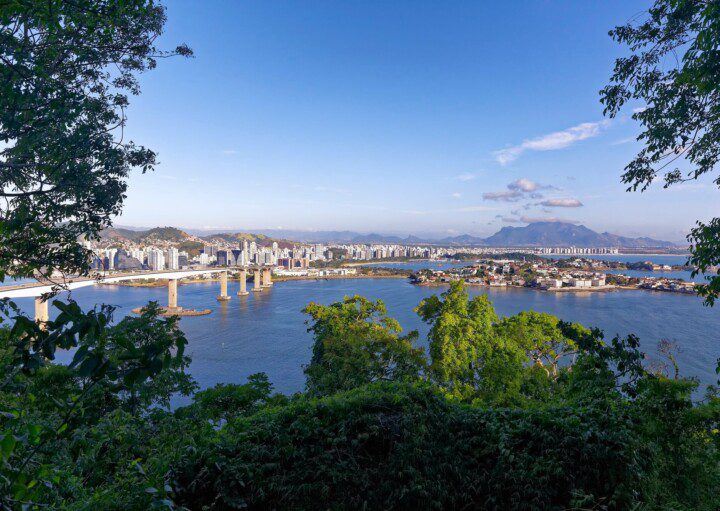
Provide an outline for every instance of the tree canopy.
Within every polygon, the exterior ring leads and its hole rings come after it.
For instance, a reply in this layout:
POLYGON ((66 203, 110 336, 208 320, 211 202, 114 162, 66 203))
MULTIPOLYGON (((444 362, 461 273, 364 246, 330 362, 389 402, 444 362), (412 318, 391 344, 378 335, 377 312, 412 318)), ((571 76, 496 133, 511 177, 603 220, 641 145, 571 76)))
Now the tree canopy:
MULTIPOLYGON (((715 171, 720 157, 720 30, 720 8, 716 0, 656 0, 646 15, 639 21, 616 27, 610 31, 610 36, 619 43, 628 46, 629 55, 617 59, 610 84, 600 92, 606 115, 614 118, 629 101, 637 103, 631 117, 640 123, 643 132, 637 138, 644 146, 626 168, 621 180, 628 185, 628 190, 646 190, 661 173, 665 187, 700 178, 715 171)), ((708 221, 701 219, 688 235, 692 254, 689 262, 697 267, 699 273, 706 273, 711 267, 720 265, 720 219, 714 218, 708 221)), ((720 274, 698 288, 710 306, 720 294, 720 274)), ((714 183, 720 187, 720 176, 714 176, 714 183)))
POLYGON ((311 317, 309 331, 314 335, 313 357, 305 370, 308 390, 315 395, 326 395, 377 381, 410 381, 419 379, 425 363, 424 350, 413 346, 418 337, 417 331, 413 331, 404 336, 400 335, 403 330, 397 320, 389 317, 382 301, 372 301, 357 295, 326 306, 311 302, 303 311, 311 317))
POLYGON ((8 271, 21 276, 32 276, 36 271, 48 276, 53 270, 81 273, 89 271, 88 254, 80 242, 80 238, 93 238, 120 212, 126 191, 126 179, 131 169, 151 170, 156 162, 156 154, 151 150, 126 139, 124 133, 129 96, 140 93, 138 74, 156 67, 158 59, 174 55, 190 55, 191 51, 184 44, 171 51, 163 51, 154 46, 165 21, 165 8, 154 0, 52 0, 40 2, 33 0, 8 0, 0 8, 0 199, 0 281, 8 271))

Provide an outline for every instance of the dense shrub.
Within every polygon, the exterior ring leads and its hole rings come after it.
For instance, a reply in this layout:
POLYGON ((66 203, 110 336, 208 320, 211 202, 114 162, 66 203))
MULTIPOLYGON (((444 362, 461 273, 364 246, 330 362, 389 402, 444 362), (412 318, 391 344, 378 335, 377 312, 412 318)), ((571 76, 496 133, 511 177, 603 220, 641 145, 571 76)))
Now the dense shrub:
POLYGON ((192 509, 289 508, 314 509, 322 503, 324 508, 365 509, 409 508, 424 509, 565 509, 584 500, 614 508, 626 508, 634 499, 642 469, 632 420, 623 410, 561 407, 537 410, 476 408, 454 402, 430 387, 382 383, 321 399, 304 399, 283 408, 268 409, 253 416, 228 423, 214 447, 177 470, 176 479, 180 502, 192 509))

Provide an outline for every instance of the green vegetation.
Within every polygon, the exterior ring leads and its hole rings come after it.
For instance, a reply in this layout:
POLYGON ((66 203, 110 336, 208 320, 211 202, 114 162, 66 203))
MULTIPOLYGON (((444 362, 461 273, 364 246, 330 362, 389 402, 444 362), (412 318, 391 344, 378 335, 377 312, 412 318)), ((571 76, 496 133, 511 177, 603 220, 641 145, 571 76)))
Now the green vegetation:
POLYGON ((288 248, 293 246, 293 242, 285 240, 275 239, 262 234, 240 233, 220 233, 207 236, 203 238, 209 242, 228 242, 233 243, 247 241, 248 243, 253 242, 259 245, 264 246, 272 245, 273 242, 277 242, 279 246, 288 248))
MULTIPOLYGON (((720 397, 712 386, 701 400, 692 400, 699 383, 679 377, 671 346, 663 345, 672 373, 644 368, 638 339, 632 335, 605 342, 601 332, 532 311, 501 319, 486 296, 470 297, 457 281, 444 294, 424 299, 415 310, 429 326, 427 355, 414 331, 405 335, 381 302, 355 296, 329 305, 309 304, 305 309, 314 343, 305 392, 290 396, 273 395, 271 383, 263 373, 251 376, 245 385, 225 384, 200 391, 188 373, 187 342, 175 318, 160 319, 157 304, 150 304, 140 316, 112 322, 113 308, 105 305, 86 312, 73 302, 52 301, 60 313, 53 321, 37 325, 9 302, 0 302, 0 507, 4 509, 137 510, 158 509, 405 509, 574 509, 715 510, 720 508, 720 397), (168 407, 172 395, 186 395, 191 403, 173 411, 168 407), (58 348, 72 354, 72 361, 63 365, 54 362, 58 348)), ((152 151, 111 140, 112 127, 123 122, 127 98, 121 91, 137 92, 136 72, 153 68, 158 51, 152 46, 164 23, 164 9, 151 0, 12 1, 1 4, 0 127, 3 139, 17 142, 2 149, 1 188, 9 206, 0 222, 0 275, 30 276, 38 268, 87 271, 87 257, 76 240, 78 234, 94 237, 120 208, 130 167, 150 168, 155 160, 152 151)), ((629 42, 644 34, 671 42, 691 29, 706 34, 688 42, 691 63, 714 58, 718 18, 714 2, 658 1, 651 21, 638 32, 616 32, 629 42), (671 18, 673 31, 663 35, 654 25, 671 18)), ((705 93, 712 60, 681 76, 660 77, 671 93, 652 102, 646 122, 684 113, 663 107, 662 101, 684 91, 705 93), (688 86, 672 90, 676 77, 688 86)), ((695 256, 706 262, 719 256, 713 240, 700 233, 695 256)), ((630 168, 632 180, 648 178, 642 167, 630 168)), ((692 110, 711 134, 715 122, 692 110)), ((613 110, 628 94, 621 89, 609 107, 613 110)), ((621 65, 618 81, 628 79, 621 65)))
POLYGON ((147 242, 154 240, 160 241, 179 242, 185 241, 190 235, 183 231, 174 227, 157 227, 146 231, 142 231, 138 238, 138 241, 147 242))
POLYGON ((176 54, 191 55, 191 50, 181 45, 172 52, 159 51, 154 44, 165 22, 165 9, 152 0, 85 0, 61 1, 8 0, 0 3, 0 193, 3 204, 0 229, 0 282, 10 267, 19 276, 56 269, 71 273, 88 273, 88 252, 79 241, 80 237, 95 238, 121 210, 127 186, 126 179, 131 169, 151 170, 157 161, 155 153, 122 137, 130 95, 139 93, 137 74, 155 67, 158 59, 176 54))
POLYGON ((187 240, 182 242, 177 245, 178 250, 187 252, 190 257, 193 257, 199 255, 204 246, 202 242, 191 241, 187 240))
POLYGON ((265 374, 252 375, 245 385, 223 384, 199 392, 186 370, 190 361, 184 353, 186 341, 174 318, 160 319, 153 303, 139 316, 110 327, 111 307, 84 313, 75 305, 56 302, 63 314, 43 328, 19 316, 11 329, 0 330, 2 433, 2 498, 7 507, 43 505, 67 509, 147 509, 151 507, 199 509, 284 508, 314 509, 319 501, 334 509, 360 508, 595 509, 717 509, 720 504, 720 401, 712 387, 703 402, 692 402, 697 382, 646 369, 635 336, 603 343, 602 334, 534 311, 500 319, 485 296, 469 298, 459 281, 443 294, 423 300, 416 310, 429 325, 429 358, 417 344, 417 331, 404 334, 381 302, 357 296, 329 305, 309 304, 305 310, 314 342, 305 392, 289 397, 274 394, 265 374), (56 365, 43 356, 73 345, 77 348, 71 365, 56 365), (171 411, 168 405, 171 394, 193 395, 191 404, 171 411))
POLYGON ((373 302, 361 296, 354 296, 328 306, 312 303, 303 310, 312 320, 309 330, 316 338, 311 362, 306 369, 308 392, 313 395, 327 395, 377 381, 412 381, 417 379, 425 361, 423 351, 412 346, 419 334, 414 330, 406 336, 400 336, 402 329, 397 321, 387 316, 384 304, 380 301, 373 302))
MULTIPOLYGON (((643 130, 638 139, 644 146, 626 167, 622 179, 629 189, 645 191, 662 172, 665 187, 697 179, 716 170, 720 154, 720 94, 720 75, 717 64, 720 47, 720 10, 716 0, 656 0, 642 21, 617 27, 609 33, 619 43, 626 45, 630 51, 627 56, 617 59, 610 84, 601 91, 606 114, 614 118, 629 101, 640 101, 642 108, 635 110, 631 117, 640 123, 643 130)), ((697 268, 693 276, 708 273, 709 268, 720 265, 720 218, 713 218, 706 222, 698 221, 687 237, 690 244, 691 256, 688 263, 697 268)), ((698 292, 710 306, 720 295, 720 271, 708 283, 698 287, 698 292)), ((720 186, 720 176, 713 181, 720 186)))

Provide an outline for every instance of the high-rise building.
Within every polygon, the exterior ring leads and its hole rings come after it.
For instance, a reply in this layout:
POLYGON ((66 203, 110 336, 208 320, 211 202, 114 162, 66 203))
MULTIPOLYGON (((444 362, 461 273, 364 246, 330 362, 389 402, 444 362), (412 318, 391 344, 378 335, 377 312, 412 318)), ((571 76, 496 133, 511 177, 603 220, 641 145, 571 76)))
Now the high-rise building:
POLYGON ((232 256, 231 252, 227 250, 218 250, 217 253, 217 265, 220 266, 228 266, 232 256))
POLYGON ((148 253, 148 268, 154 271, 159 271, 165 269, 165 257, 162 251, 157 249, 150 249, 148 253))
POLYGON ((166 262, 165 260, 167 269, 174 270, 179 269, 179 253, 178 249, 174 247, 169 247, 165 254, 166 262))
POLYGON ((115 256, 117 252, 117 249, 111 248, 105 250, 105 256, 106 264, 105 266, 107 270, 111 270, 115 268, 115 256))

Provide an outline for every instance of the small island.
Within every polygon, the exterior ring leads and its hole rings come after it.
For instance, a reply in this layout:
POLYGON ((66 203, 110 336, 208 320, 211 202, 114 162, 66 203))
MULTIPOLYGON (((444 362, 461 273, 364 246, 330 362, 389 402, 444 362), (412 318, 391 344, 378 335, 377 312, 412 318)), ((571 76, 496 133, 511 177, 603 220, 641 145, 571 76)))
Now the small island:
POLYGON ((423 269, 413 273, 410 278, 413 283, 419 285, 439 285, 461 280, 470 285, 500 288, 516 287, 551 292, 595 292, 615 290, 638 289, 689 294, 694 294, 696 284, 680 278, 637 276, 625 275, 622 271, 688 271, 693 268, 682 266, 660 265, 650 262, 630 263, 612 262, 581 258, 556 260, 539 257, 529 257, 525 254, 506 254, 506 257, 499 257, 480 259, 467 266, 443 270, 423 269))

